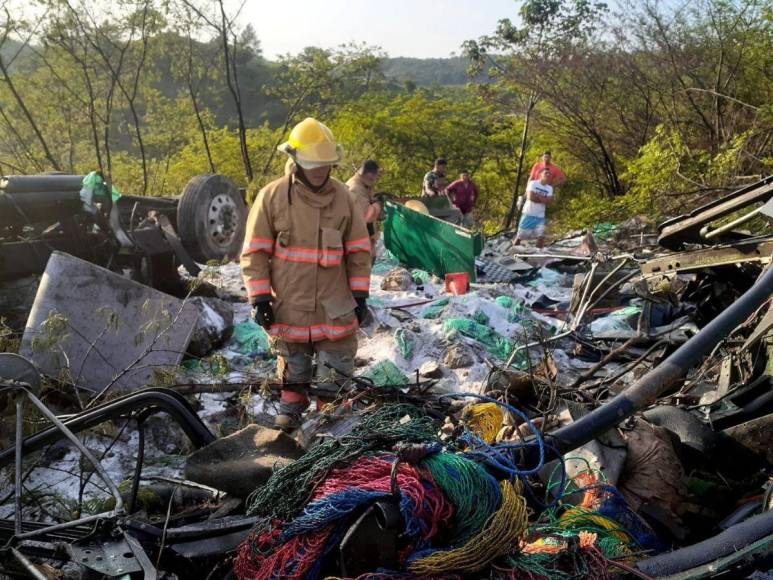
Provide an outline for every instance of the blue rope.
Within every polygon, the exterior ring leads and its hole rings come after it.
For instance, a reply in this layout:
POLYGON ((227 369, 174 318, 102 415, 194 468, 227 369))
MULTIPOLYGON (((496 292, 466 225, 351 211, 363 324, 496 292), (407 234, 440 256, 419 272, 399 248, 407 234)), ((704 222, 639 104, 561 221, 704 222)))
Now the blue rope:
POLYGON ((535 436, 535 442, 516 444, 498 444, 491 446, 473 435, 478 440, 473 442, 484 450, 467 452, 468 455, 478 458, 485 463, 514 477, 523 477, 538 473, 544 465, 545 453, 545 443, 541 433, 525 414, 509 404, 487 396, 473 393, 449 393, 440 395, 440 399, 448 397, 453 398, 474 398, 499 405, 524 421, 535 436), (536 446, 539 454, 537 465, 530 469, 519 469, 514 462, 502 454, 500 450, 528 449, 536 446))
POLYGON ((388 497, 390 493, 375 491, 367 491, 356 488, 351 488, 344 491, 335 493, 307 505, 300 516, 287 525, 282 535, 282 541, 285 542, 296 535, 305 534, 317 531, 336 521, 348 516, 355 510, 362 505, 378 498, 388 497))

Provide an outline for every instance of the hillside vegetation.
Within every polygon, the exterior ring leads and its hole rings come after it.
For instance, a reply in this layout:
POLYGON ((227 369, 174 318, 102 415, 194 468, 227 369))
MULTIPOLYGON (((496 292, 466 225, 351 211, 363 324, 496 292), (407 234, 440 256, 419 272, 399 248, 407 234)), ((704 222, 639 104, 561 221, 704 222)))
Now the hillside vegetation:
POLYGON ((772 172, 773 159, 773 9, 764 1, 698 0, 677 11, 652 3, 632 4, 618 15, 602 4, 583 0, 539 0, 513 3, 512 20, 504 18, 490 36, 465 42, 461 56, 448 59, 388 58, 378 47, 347 45, 331 51, 312 47, 270 62, 264 58, 254 30, 211 0, 117 0, 109 5, 75 0, 41 0, 44 16, 28 22, 6 4, 0 31, 0 173, 103 171, 122 191, 151 195, 177 194, 193 174, 223 172, 253 192, 281 173, 284 160, 275 150, 295 122, 312 115, 330 125, 347 150, 347 158, 336 174, 345 180, 364 158, 378 158, 385 170, 380 189, 402 195, 418 193, 422 176, 437 155, 448 157, 452 174, 467 168, 483 191, 478 214, 492 231, 509 222, 514 194, 523 190, 527 170, 545 148, 569 176, 553 221, 559 229, 623 219, 642 212, 657 219, 675 213, 772 172))

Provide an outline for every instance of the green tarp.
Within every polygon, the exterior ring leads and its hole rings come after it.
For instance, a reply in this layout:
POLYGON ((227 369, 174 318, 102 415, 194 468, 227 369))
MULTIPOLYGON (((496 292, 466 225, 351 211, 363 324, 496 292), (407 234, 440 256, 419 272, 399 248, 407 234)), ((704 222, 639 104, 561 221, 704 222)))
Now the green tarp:
POLYGON ((386 220, 383 228, 384 242, 387 249, 404 265, 410 268, 420 268, 441 277, 448 273, 467 272, 471 275, 471 281, 475 281, 475 257, 481 253, 484 243, 483 235, 451 224, 439 219, 409 209, 400 204, 386 201, 386 220))

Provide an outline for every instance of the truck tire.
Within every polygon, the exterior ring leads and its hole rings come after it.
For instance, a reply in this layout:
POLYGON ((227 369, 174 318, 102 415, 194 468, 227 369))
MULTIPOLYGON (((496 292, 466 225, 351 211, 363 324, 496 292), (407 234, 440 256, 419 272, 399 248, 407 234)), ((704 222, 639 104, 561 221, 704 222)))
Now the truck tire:
POLYGON ((241 194, 233 182, 225 176, 213 174, 195 176, 187 184, 180 199, 177 210, 177 230, 184 247, 197 262, 205 263, 211 260, 235 259, 241 253, 248 210, 241 194))

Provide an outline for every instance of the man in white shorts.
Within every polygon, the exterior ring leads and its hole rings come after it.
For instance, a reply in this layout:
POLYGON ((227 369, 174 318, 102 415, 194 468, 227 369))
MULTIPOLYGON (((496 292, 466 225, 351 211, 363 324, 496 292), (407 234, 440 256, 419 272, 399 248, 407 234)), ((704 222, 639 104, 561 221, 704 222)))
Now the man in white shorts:
POLYGON ((539 174, 539 180, 531 180, 527 185, 524 204, 515 244, 520 245, 522 239, 536 239, 538 248, 544 247, 544 232, 546 221, 546 206, 554 204, 553 187, 549 185, 550 175, 550 170, 544 167, 539 174))

